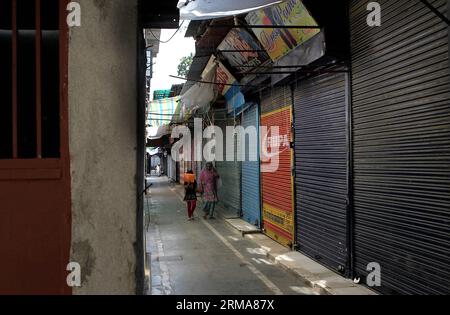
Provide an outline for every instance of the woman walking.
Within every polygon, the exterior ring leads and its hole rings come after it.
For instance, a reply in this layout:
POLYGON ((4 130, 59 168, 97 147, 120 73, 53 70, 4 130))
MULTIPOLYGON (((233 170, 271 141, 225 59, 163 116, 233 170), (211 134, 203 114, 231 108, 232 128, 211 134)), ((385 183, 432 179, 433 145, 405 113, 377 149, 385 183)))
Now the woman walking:
POLYGON ((220 177, 216 170, 214 169, 213 164, 210 162, 206 164, 206 167, 201 173, 199 181, 200 182, 201 190, 205 204, 203 211, 204 211, 204 218, 205 220, 209 218, 214 220, 214 213, 216 204, 218 201, 218 194, 217 181, 220 177))

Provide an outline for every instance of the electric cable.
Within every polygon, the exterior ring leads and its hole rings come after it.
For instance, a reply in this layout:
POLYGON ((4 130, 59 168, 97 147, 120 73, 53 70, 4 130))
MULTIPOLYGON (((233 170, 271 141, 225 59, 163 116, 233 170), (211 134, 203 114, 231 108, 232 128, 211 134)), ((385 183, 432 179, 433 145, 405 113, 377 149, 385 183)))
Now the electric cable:
POLYGON ((149 31, 151 34, 159 43, 166 44, 170 42, 180 30, 183 25, 185 21, 184 19, 182 22, 175 32, 169 39, 170 40, 164 41, 163 41, 157 38, 157 35, 156 37, 150 28, 149 31))

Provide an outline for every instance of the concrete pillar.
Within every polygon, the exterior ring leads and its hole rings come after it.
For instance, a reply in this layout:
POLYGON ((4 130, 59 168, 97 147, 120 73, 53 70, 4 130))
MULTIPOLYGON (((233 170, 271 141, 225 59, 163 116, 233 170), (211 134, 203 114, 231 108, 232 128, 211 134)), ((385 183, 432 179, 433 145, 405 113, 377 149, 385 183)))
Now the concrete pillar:
POLYGON ((136 259, 134 245, 136 241, 136 158, 137 136, 136 125, 137 101, 136 62, 137 32, 137 0, 79 0, 81 7, 81 27, 72 28, 70 32, 69 57, 69 124, 71 163, 72 207, 72 244, 71 261, 80 263, 82 270, 82 287, 73 290, 73 294, 134 294, 136 289, 136 259))

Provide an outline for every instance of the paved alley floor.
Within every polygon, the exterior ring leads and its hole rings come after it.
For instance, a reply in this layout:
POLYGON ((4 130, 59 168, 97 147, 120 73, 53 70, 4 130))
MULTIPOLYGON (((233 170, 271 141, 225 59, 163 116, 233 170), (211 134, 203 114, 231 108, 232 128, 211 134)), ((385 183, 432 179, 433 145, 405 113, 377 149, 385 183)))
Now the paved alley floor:
POLYGON ((243 238, 241 234, 221 219, 211 220, 206 221, 202 219, 201 201, 197 207, 195 221, 188 221, 184 203, 175 185, 169 183, 166 177, 154 178, 150 179, 153 184, 148 201, 148 209, 150 213, 150 217, 147 235, 147 254, 151 262, 151 294, 156 295, 275 295, 314 294, 313 290, 301 279, 269 261, 259 247, 250 240, 243 238))

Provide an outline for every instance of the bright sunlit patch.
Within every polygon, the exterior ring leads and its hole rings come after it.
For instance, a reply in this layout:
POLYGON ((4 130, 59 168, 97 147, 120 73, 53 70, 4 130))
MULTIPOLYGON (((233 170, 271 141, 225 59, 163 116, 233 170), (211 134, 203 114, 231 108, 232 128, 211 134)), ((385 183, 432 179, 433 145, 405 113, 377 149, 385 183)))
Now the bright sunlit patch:
POLYGON ((305 287, 291 286, 290 289, 297 293, 307 295, 319 295, 319 293, 314 291, 314 290, 308 287, 305 287))
POLYGON ((155 137, 158 133, 158 131, 159 127, 149 127, 147 128, 148 132, 148 136, 151 137, 155 137))
POLYGON ((252 262, 253 261, 258 264, 262 264, 260 260, 256 258, 252 258, 252 262))
POLYGON ((259 261, 267 265, 273 265, 273 263, 265 259, 261 259, 260 257, 259 261))
POLYGON ((261 248, 247 248, 247 252, 251 254, 259 255, 263 255, 263 256, 267 255, 267 252, 261 248))
POLYGON ((327 286, 327 281, 323 280, 321 280, 313 282, 313 285, 316 286, 323 288, 326 288, 327 286))
POLYGON ((258 264, 260 265, 263 264, 270 265, 274 265, 273 263, 265 259, 261 258, 252 258, 252 262, 253 261, 258 264))
POLYGON ((284 261, 291 262, 295 261, 286 255, 280 255, 275 258, 277 262, 278 261, 284 261))

